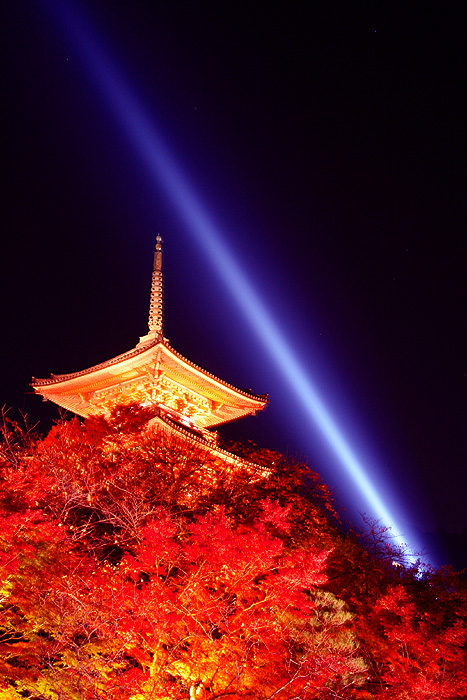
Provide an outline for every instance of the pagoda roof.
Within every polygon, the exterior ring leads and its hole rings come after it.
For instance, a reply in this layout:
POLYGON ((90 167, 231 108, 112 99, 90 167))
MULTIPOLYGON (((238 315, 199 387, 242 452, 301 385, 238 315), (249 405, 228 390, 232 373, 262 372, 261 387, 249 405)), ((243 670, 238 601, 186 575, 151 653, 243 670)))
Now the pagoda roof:
POLYGON ((136 347, 120 355, 86 369, 68 374, 53 375, 44 379, 33 378, 31 385, 37 393, 68 410, 84 417, 111 409, 107 402, 114 392, 114 404, 121 398, 123 403, 126 397, 134 397, 142 403, 150 403, 151 390, 162 377, 166 377, 173 384, 188 392, 201 397, 211 405, 208 414, 203 412, 203 427, 211 427, 246 416, 264 408, 268 400, 267 395, 257 395, 234 386, 203 369, 173 349, 166 339, 160 340, 145 336, 136 347))

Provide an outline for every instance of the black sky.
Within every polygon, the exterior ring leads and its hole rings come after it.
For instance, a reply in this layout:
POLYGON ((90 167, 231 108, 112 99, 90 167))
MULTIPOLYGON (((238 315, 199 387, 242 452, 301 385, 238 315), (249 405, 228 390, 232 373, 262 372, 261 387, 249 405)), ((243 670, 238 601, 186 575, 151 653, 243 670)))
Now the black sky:
MULTIPOLYGON (((346 401, 353 419, 346 427, 359 441, 362 427, 422 534, 443 528, 447 550, 442 560, 467 565, 460 535, 467 528, 466 487, 466 325, 465 321, 466 127, 465 101, 466 9, 462 3, 326 3, 150 2, 114 0, 76 3, 116 61, 220 225, 228 241, 280 321, 284 332, 329 390, 330 401, 346 401)), ((60 3, 19 0, 3 4, 3 139, 6 180, 1 268, 2 328, 1 402, 48 424, 57 411, 30 394, 29 378, 82 369, 131 348, 145 332, 154 239, 159 230, 163 236, 166 280, 166 334, 178 351, 229 382, 269 394, 272 402, 263 415, 228 427, 226 434, 302 455, 340 494, 341 480, 316 450, 295 399, 264 354, 240 312, 165 196, 154 184, 84 67, 67 31, 53 18, 60 3)))

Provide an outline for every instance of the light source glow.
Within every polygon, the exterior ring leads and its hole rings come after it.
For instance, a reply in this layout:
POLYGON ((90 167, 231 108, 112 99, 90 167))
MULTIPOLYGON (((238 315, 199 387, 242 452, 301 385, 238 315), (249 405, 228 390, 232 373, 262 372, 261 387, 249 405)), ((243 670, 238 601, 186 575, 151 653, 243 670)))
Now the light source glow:
MULTIPOLYGON (((314 381, 292 344, 281 330, 280 326, 227 245, 221 231, 170 151, 153 120, 149 119, 141 104, 81 17, 65 3, 51 3, 50 8, 61 21, 63 29, 69 33, 91 78, 108 103, 156 184, 163 192, 177 210, 178 214, 219 273, 262 345, 292 389, 309 420, 318 428, 340 467, 362 495, 372 514, 391 529, 395 542, 401 545, 409 539, 407 532, 403 535, 395 517, 377 489, 347 436, 342 431, 314 381)), ((417 542, 411 537, 410 546, 418 548, 417 542)))

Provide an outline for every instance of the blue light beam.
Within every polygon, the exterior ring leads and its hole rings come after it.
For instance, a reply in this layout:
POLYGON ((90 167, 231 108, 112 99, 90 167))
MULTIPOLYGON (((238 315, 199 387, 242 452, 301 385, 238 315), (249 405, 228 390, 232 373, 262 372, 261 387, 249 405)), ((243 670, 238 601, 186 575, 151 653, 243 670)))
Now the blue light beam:
MULTIPOLYGON (((395 543, 403 547, 408 538, 403 536, 395 518, 376 489, 357 455, 322 398, 313 379, 300 361, 295 351, 224 241, 219 228, 165 143, 153 120, 149 119, 138 99, 78 13, 65 3, 54 3, 49 7, 61 21, 62 29, 69 33, 92 80, 104 98, 157 185, 163 191, 218 272, 258 338, 279 371, 289 384, 309 420, 317 426, 340 466, 357 488, 376 517, 386 526, 391 528, 392 537, 395 543)), ((413 538, 412 545, 417 545, 413 538)))

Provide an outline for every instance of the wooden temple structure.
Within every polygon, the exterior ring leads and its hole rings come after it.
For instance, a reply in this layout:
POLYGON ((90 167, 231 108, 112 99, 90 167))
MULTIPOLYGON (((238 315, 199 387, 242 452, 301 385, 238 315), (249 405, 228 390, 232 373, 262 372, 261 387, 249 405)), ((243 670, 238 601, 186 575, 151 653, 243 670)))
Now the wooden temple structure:
POLYGON ((129 351, 87 369, 67 374, 53 375, 46 379, 32 379, 31 385, 37 394, 82 417, 97 415, 108 416, 115 406, 135 403, 154 408, 153 424, 165 430, 176 432, 202 443, 212 451, 225 453, 217 445, 216 427, 262 410, 267 404, 267 396, 254 394, 238 388, 216 377, 184 357, 171 347, 163 332, 164 313, 163 306, 163 278, 161 237, 157 235, 151 288, 148 333, 140 338, 139 343, 129 351))

